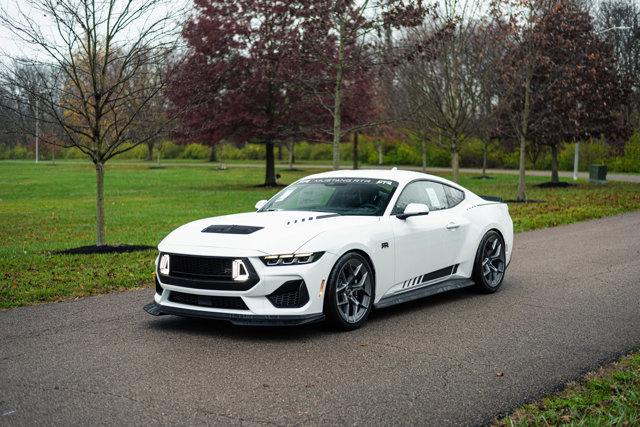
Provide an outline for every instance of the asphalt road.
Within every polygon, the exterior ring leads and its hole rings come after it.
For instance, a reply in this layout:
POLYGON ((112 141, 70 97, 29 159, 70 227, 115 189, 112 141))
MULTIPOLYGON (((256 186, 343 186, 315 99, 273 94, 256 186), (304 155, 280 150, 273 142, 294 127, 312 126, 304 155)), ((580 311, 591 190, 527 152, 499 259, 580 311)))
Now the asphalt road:
POLYGON ((136 291, 0 312, 0 425, 45 424, 249 424, 479 424, 558 387, 605 362, 640 346, 640 211, 616 217, 516 235, 514 258, 501 291, 493 295, 478 295, 466 290, 377 311, 363 329, 350 333, 333 333, 321 325, 298 328, 267 329, 234 327, 224 323, 167 317, 155 318, 144 314, 141 306, 151 299, 152 290, 136 291))

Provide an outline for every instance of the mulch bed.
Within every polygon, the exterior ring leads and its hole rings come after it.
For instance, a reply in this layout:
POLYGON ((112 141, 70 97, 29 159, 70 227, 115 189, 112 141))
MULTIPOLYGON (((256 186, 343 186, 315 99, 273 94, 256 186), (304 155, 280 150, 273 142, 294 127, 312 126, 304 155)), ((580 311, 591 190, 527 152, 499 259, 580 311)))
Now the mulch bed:
POLYGON ((545 203, 545 200, 535 199, 529 199, 524 201, 520 201, 513 199, 507 199, 503 201, 506 203, 523 203, 521 204, 530 203, 545 203))
POLYGON ((269 185, 261 184, 257 185, 254 185, 253 188, 272 189, 284 188, 288 186, 284 184, 269 185))
POLYGON ((567 188, 577 186, 577 184, 566 182, 560 182, 556 183, 550 182, 545 182, 543 183, 537 184, 534 186, 541 188, 567 188))

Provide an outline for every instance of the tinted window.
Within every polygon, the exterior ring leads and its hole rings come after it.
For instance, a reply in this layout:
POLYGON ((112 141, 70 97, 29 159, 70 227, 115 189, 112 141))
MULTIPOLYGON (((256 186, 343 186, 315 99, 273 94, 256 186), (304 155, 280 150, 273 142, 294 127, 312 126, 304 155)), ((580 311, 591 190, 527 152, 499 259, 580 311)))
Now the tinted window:
POLYGON ((447 197, 448 203, 448 207, 453 207, 457 205, 463 201, 465 196, 464 197, 464 192, 458 189, 446 185, 444 186, 447 197))
POLYGON ((426 204, 431 211, 439 210, 448 208, 448 200, 444 185, 430 181, 417 181, 407 185, 399 197, 393 210, 392 214, 397 214, 402 213, 408 204, 415 203, 426 204))
POLYGON ((318 178, 314 179, 303 179, 289 186, 274 196, 260 211, 274 211, 278 210, 293 211, 311 211, 337 213, 343 215, 379 216, 383 214, 398 184, 396 181, 361 178, 318 178))

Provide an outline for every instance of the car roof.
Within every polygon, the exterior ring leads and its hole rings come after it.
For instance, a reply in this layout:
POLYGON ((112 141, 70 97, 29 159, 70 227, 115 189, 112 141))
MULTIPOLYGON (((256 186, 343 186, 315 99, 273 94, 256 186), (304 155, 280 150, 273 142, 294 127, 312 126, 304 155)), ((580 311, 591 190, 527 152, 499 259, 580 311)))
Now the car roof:
POLYGON ((398 169, 394 167, 389 169, 365 169, 353 170, 347 169, 320 173, 307 176, 303 179, 324 178, 336 177, 347 178, 364 178, 390 180, 397 181, 401 186, 411 181, 418 179, 428 179, 449 184, 460 189, 460 186, 452 182, 441 177, 420 172, 398 169))

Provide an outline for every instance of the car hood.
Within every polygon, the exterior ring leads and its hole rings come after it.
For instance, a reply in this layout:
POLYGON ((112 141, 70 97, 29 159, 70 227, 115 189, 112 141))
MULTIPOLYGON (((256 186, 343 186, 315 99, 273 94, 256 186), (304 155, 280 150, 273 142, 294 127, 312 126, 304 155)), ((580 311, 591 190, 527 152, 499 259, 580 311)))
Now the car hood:
POLYGON ((366 222, 378 222, 380 217, 362 216, 342 216, 328 213, 297 211, 275 211, 271 212, 254 212, 214 217, 195 221, 184 225, 171 232, 159 245, 159 250, 165 252, 176 252, 198 254, 197 248, 204 248, 206 253, 220 252, 212 249, 230 249, 229 256, 237 256, 242 253, 249 255, 257 253, 266 254, 282 254, 293 253, 304 244, 323 232, 360 225, 366 222), (260 228, 255 231, 243 229, 243 226, 260 228), (215 226, 237 226, 230 230, 225 227, 210 227, 215 226), (213 228, 213 232, 204 232, 209 227, 213 228))

